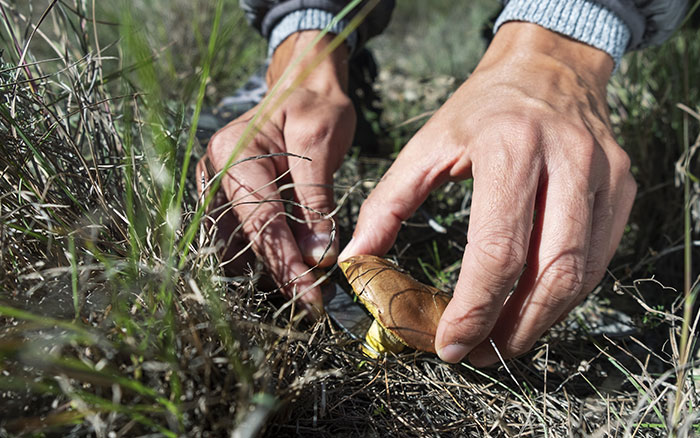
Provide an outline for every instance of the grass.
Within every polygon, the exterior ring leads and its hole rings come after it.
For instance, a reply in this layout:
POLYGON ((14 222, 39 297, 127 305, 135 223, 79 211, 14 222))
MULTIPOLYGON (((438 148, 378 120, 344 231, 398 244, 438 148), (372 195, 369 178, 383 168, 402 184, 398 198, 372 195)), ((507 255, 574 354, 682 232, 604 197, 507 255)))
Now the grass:
MULTIPOLYGON (((435 356, 410 353, 375 361, 363 357, 356 344, 326 319, 311 325, 277 295, 258 286, 263 274, 258 265, 242 276, 226 278, 218 266, 211 230, 199 223, 203 200, 197 198, 192 161, 203 153, 191 127, 201 109, 237 87, 264 55, 264 43, 247 28, 235 0, 221 0, 206 7, 184 0, 168 2, 1 1, 0 50, 0 166, 0 436, 234 436, 279 435, 516 436, 687 436, 698 430, 696 334, 697 252, 700 230, 699 121, 700 34, 690 23, 662 47, 628 55, 610 87, 614 127, 619 140, 632 157, 640 189, 632 218, 609 276, 571 317, 553 329, 530 354, 486 370, 442 364, 435 356), (633 328, 622 336, 611 320, 620 314, 628 314, 633 328)), ((425 5, 401 3, 388 33, 371 43, 386 70, 376 85, 385 99, 381 127, 385 155, 367 157, 355 150, 336 175, 338 198, 343 200, 336 218, 341 239, 346 243, 362 201, 389 164, 394 153, 465 77, 486 44, 477 37, 494 9, 484 1, 454 12, 446 0, 425 5), (469 22, 468 44, 460 44, 459 34, 445 31, 457 22, 469 22), (409 38, 416 28, 426 30, 424 39, 409 38), (389 53, 408 54, 391 63, 389 53)), ((390 255, 420 279, 448 288, 456 282, 468 221, 471 184, 467 182, 442 186, 405 225, 390 255)))

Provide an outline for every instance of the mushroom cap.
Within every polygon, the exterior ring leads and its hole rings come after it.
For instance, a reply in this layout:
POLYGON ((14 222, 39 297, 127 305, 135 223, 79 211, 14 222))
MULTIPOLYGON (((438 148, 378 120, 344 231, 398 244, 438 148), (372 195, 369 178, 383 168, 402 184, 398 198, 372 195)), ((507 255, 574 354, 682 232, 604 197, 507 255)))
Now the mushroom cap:
POLYGON ((357 296, 379 324, 406 345, 417 350, 435 352, 434 340, 440 318, 450 300, 450 296, 437 288, 423 284, 402 271, 393 263, 380 257, 369 255, 358 255, 338 263, 357 296))

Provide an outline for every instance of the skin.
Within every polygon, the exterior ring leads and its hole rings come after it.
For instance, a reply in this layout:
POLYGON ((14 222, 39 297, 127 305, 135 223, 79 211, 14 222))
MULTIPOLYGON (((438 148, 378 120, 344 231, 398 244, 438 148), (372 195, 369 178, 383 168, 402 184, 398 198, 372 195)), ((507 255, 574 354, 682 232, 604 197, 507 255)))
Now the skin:
POLYGON ((613 68, 613 61, 606 53, 529 23, 509 22, 501 28, 474 73, 402 150, 401 154, 362 206, 354 236, 340 258, 362 253, 382 254, 392 246, 402 221, 409 217, 433 189, 447 181, 475 178, 467 243, 454 296, 442 317, 435 339, 439 357, 448 362, 458 362, 467 355, 474 366, 487 366, 498 359, 488 339, 492 338, 504 359, 527 352, 545 331, 581 302, 602 278, 624 231, 637 187, 629 171, 630 161, 611 135, 605 88, 613 68), (506 299, 517 279, 518 284, 511 298, 506 299))
MULTIPOLYGON (((222 180, 222 192, 218 196, 213 209, 227 203, 234 205, 232 211, 220 219, 219 239, 224 245, 224 260, 228 260, 250 241, 254 252, 264 261, 272 277, 288 298, 298 295, 301 304, 314 313, 319 313, 323 308, 320 288, 312 286, 317 277, 307 271, 314 266, 327 267, 335 263, 339 249, 337 239, 329 246, 332 224, 315 212, 330 213, 334 207, 332 187, 334 173, 340 165, 352 141, 356 119, 353 107, 346 93, 348 76, 348 50, 343 44, 312 71, 311 75, 288 97, 236 160, 274 153, 291 153, 310 158, 311 161, 292 157, 274 157, 245 162, 230 168, 222 180), (304 224, 285 218, 283 199, 290 199, 316 211, 295 207, 291 213, 304 224), (242 228, 232 239, 229 235, 239 224, 242 228)), ((210 164, 209 169, 218 172, 222 170, 247 125, 259 108, 255 107, 217 132, 210 141, 206 155, 198 165, 198 175, 209 177, 206 161, 210 164)), ((297 33, 283 42, 275 52, 266 77, 269 89, 278 81, 288 64, 302 52, 317 35, 316 31, 297 33)), ((326 35, 292 73, 283 87, 288 88, 292 81, 334 37, 326 35)), ((239 257, 232 270, 240 270, 251 257, 239 257)))
MULTIPOLYGON (((448 181, 474 179, 468 240, 455 293, 439 324, 435 343, 439 356, 449 363, 467 358, 476 366, 486 366, 498 360, 488 339, 492 339, 504 359, 527 352, 549 327, 566 316, 600 282, 621 238, 637 188, 629 170, 629 159, 611 134, 605 90, 614 62, 606 53, 533 24, 512 21, 502 26, 473 74, 409 142, 361 208, 354 236, 338 260, 361 254, 383 255, 390 249, 401 226, 435 188, 448 181)), ((307 151, 287 133, 302 137, 311 123, 313 135, 305 137, 315 155, 307 170, 291 175, 295 181, 331 184, 332 172, 338 166, 352 135, 347 106, 334 117, 327 116, 336 105, 330 104, 324 111, 315 111, 316 105, 300 105, 292 117, 278 116, 264 131, 269 136, 255 142, 248 156, 271 150, 307 151)), ((289 229, 281 218, 271 233, 254 246, 280 282, 314 261, 302 243, 308 230, 289 229)), ((234 170, 224 188, 229 200, 271 180, 285 168, 283 162, 272 166, 269 161, 234 170)), ((235 121, 211 142, 209 155, 221 161, 238 137, 241 122, 235 121)), ((312 197, 295 190, 295 196, 328 210, 330 192, 318 189, 312 197)), ((325 71, 330 82, 342 76, 337 68, 325 71)), ((324 266, 335 261, 333 252, 323 260, 324 266)), ((319 99, 337 95, 331 86, 331 95, 314 95, 319 99)))

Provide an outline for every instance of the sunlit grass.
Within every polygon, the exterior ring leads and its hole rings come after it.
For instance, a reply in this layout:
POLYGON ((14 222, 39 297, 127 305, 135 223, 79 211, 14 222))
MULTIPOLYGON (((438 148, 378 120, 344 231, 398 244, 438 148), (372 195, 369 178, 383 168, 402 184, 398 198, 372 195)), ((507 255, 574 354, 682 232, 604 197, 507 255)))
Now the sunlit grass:
MULTIPOLYGON (((310 434, 361 431, 412 436, 514 434, 565 436, 571 432, 617 431, 631 435, 687 433, 697 428, 695 299, 697 283, 691 257, 698 237, 698 134, 700 46, 698 31, 688 27, 661 48, 629 56, 611 86, 613 120, 621 142, 633 158, 641 193, 620 255, 610 270, 621 282, 605 281, 587 309, 618 297, 614 290, 649 302, 654 315, 636 305, 638 313, 660 319, 656 327, 640 322, 641 333, 657 331, 640 342, 647 348, 638 359, 635 341, 621 342, 562 325, 531 354, 491 370, 476 370, 466 364, 450 367, 425 354, 367 362, 351 342, 328 323, 306 324, 258 286, 259 266, 236 278, 223 277, 204 218, 221 176, 215 178, 208 198, 198 199, 192 162, 203 152, 195 139, 196 120, 202 109, 236 87, 264 52, 264 43, 248 29, 235 0, 220 0, 203 8, 185 0, 165 2, 0 2, 2 10, 0 85, 0 264, 0 387, 6 395, 0 397, 0 426, 13 434, 72 433, 76 436, 119 434, 126 436, 156 433, 168 436, 269 432, 283 434, 299 430, 310 434), (636 278, 652 275, 679 293, 669 291, 645 293, 636 278), (611 374, 623 381, 614 391, 605 384, 611 374)), ((404 229, 392 254, 408 269, 447 289, 456 281, 471 190, 469 183, 442 187, 404 229)), ((364 158, 355 153, 338 173, 339 190, 359 186, 362 178, 377 179, 389 160, 364 158)), ((290 92, 273 88, 237 148, 239 152, 290 92)), ((388 118, 430 112, 418 101, 385 99, 388 118)), ((362 196, 354 193, 340 209, 341 234, 349 234, 362 196)), ((423 118, 389 133, 398 148, 419 125, 423 118)), ((429 71, 423 64, 403 73, 419 85, 429 71)), ((355 16, 346 34, 360 23, 366 10, 355 16)), ((477 53, 484 47, 480 41, 464 53, 477 53)), ((488 15, 486 10, 469 10, 469 17, 488 15)), ((397 17, 411 17, 409 4, 397 17)), ((402 40, 393 36, 391 51, 402 40)), ((436 9, 451 7, 445 0, 436 9)))

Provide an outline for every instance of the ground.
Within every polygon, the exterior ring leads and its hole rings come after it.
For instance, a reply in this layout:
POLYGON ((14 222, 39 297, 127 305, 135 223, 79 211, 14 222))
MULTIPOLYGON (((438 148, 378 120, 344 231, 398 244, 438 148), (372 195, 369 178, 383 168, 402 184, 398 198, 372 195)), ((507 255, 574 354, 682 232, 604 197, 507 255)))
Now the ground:
MULTIPOLYGON (((628 55, 610 84, 611 115, 618 140, 633 159, 633 171, 640 187, 632 217, 608 276, 583 305, 539 342, 531 353, 486 369, 441 363, 434 355, 413 352, 372 360, 362 355, 356 343, 326 318, 314 324, 302 319, 278 295, 260 288, 261 266, 234 278, 224 276, 201 221, 192 162, 203 153, 190 128, 198 113, 240 85, 264 57, 264 43, 246 28, 235 0, 200 7, 186 0, 105 6, 86 1, 1 2, 0 135, 0 185, 0 436, 384 436, 686 436, 698 428, 694 312, 684 314, 683 290, 698 286, 688 253, 698 259, 700 228, 698 169, 700 34, 689 24, 662 47, 628 55), (687 361, 681 356, 684 336, 692 353, 687 361)), ((381 116, 367 115, 381 145, 374 151, 354 147, 336 176, 339 209, 335 218, 341 242, 348 242, 361 203, 401 147, 473 69, 488 41, 489 23, 498 6, 482 0, 461 8, 445 0, 433 2, 400 2, 390 29, 370 44, 382 68, 375 89, 381 98, 381 116)), ((443 185, 405 225, 388 256, 420 280, 450 291, 456 280, 469 221, 470 181, 443 185)))

